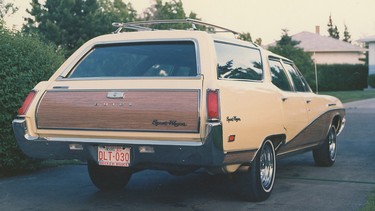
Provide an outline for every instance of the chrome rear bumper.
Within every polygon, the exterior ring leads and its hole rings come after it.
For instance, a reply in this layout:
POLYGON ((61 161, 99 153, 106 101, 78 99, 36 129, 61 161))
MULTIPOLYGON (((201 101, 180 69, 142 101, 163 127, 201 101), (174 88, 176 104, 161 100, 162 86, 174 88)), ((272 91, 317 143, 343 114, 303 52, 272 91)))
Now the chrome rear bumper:
POLYGON ((93 139, 67 138, 50 138, 32 137, 28 135, 26 123, 25 119, 16 119, 12 122, 14 132, 18 145, 24 153, 30 157, 45 159, 66 159, 93 160, 97 162, 98 146, 121 146, 131 148, 132 160, 131 166, 164 166, 170 165, 185 166, 194 166, 205 167, 220 166, 232 164, 241 164, 247 162, 252 159, 256 152, 255 150, 227 153, 223 151, 222 125, 219 123, 208 123, 206 128, 207 134, 203 142, 196 143, 190 142, 168 141, 163 144, 159 142, 143 140, 144 141, 133 140, 129 140, 93 139), (140 150, 140 147, 153 147, 154 153, 145 153, 140 150))

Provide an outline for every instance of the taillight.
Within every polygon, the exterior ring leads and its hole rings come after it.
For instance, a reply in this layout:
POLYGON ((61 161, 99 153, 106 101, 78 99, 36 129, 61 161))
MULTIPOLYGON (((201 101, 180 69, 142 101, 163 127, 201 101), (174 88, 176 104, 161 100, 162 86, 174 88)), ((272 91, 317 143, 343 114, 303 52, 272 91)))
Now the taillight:
POLYGON ((211 120, 217 120, 220 118, 219 105, 219 91, 217 90, 207 90, 207 111, 208 119, 211 120))
POLYGON ((23 103, 22 107, 18 110, 18 115, 25 115, 25 114, 27 111, 31 103, 37 92, 34 90, 32 90, 28 95, 23 103))

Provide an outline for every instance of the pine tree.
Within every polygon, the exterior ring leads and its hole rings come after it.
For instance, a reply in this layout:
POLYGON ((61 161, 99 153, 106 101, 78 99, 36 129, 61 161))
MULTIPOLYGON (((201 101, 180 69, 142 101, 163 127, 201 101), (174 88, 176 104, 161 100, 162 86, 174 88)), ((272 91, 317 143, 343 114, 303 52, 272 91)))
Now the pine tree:
POLYGON ((351 36, 349 32, 346 24, 344 25, 345 29, 343 34, 344 36, 343 41, 350 43, 351 43, 351 36))
POLYGON ((334 27, 331 15, 329 17, 329 21, 327 25, 328 26, 328 30, 329 36, 336 39, 340 39, 340 37, 338 29, 336 25, 334 27))

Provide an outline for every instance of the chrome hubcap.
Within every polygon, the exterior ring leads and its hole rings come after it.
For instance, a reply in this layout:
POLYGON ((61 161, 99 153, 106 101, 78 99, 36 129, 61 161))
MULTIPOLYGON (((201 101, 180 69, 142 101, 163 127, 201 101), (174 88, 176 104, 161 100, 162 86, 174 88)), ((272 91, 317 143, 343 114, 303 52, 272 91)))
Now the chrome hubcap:
POLYGON ((334 129, 332 129, 329 135, 328 141, 329 147, 330 158, 333 162, 335 160, 336 154, 336 137, 334 129))
POLYGON ((260 178, 262 186, 265 191, 269 191, 272 187, 273 182, 274 178, 275 164, 275 159, 272 147, 270 144, 266 143, 263 148, 261 152, 260 161, 260 178))

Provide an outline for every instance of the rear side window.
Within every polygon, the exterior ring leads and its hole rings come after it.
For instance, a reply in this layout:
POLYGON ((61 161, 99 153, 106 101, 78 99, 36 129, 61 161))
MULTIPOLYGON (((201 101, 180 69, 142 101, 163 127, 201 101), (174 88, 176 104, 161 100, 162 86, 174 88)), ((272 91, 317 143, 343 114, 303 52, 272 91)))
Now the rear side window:
POLYGON ((191 41, 177 41, 175 42, 153 42, 131 43, 116 45, 99 45, 94 48, 77 64, 68 77, 70 78, 101 77, 180 77, 197 76, 197 66, 195 44, 191 41))
POLYGON ((310 90, 310 89, 306 81, 300 73, 300 72, 295 69, 292 64, 287 63, 286 62, 285 67, 290 74, 294 84, 295 88, 296 91, 301 92, 309 92, 310 90))
POLYGON ((292 89, 286 73, 280 61, 270 60, 269 59, 270 68, 272 79, 272 83, 280 89, 286 91, 292 91, 292 89))
POLYGON ((257 49, 225 43, 215 42, 215 46, 216 50, 218 65, 217 63, 218 79, 234 79, 253 80, 258 81, 263 79, 263 68, 260 51, 257 49))

